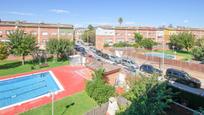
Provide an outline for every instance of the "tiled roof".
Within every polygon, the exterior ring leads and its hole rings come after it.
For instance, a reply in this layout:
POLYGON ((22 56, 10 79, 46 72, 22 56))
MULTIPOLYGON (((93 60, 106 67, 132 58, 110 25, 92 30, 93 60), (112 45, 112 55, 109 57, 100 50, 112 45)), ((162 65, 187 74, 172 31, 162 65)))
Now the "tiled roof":
POLYGON ((67 24, 58 24, 44 23, 33 23, 22 21, 0 21, 0 26, 16 26, 31 27, 54 27, 69 28, 73 28, 73 25, 67 24))

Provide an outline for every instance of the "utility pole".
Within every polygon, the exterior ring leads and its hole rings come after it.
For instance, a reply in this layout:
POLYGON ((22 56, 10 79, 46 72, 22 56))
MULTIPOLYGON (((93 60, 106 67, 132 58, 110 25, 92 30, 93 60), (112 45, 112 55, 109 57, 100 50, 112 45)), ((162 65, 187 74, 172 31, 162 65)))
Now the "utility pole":
POLYGON ((162 69, 163 73, 163 78, 164 76, 164 39, 163 37, 162 45, 163 55, 162 61, 162 65, 163 71, 162 69))

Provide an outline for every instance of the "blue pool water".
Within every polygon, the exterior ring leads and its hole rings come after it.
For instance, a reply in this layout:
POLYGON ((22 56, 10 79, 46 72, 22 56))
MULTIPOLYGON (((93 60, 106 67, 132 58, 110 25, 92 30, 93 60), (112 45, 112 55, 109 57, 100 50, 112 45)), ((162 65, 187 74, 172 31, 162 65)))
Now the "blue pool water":
MULTIPOLYGON (((163 58, 163 53, 146 53, 145 56, 151 56, 156 57, 163 58)), ((175 56, 167 54, 164 54, 164 58, 169 59, 175 59, 175 56)))
POLYGON ((51 72, 45 72, 43 73, 28 75, 21 77, 11 79, 0 81, 0 108, 4 107, 21 102, 34 98, 41 96, 45 94, 59 90, 61 90, 60 89, 50 73, 51 72))

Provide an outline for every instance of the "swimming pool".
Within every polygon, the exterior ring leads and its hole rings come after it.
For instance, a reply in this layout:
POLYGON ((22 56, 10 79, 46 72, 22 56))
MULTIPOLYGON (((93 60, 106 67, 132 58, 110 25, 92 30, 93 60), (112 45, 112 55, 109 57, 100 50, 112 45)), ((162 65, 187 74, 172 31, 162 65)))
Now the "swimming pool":
MULTIPOLYGON (((150 53, 146 53, 145 56, 149 56, 156 57, 163 58, 163 53, 157 53, 154 52, 150 53)), ((164 58, 169 59, 175 59, 175 56, 173 55, 168 54, 164 54, 164 58)))
POLYGON ((0 109, 3 109, 11 106, 18 105, 22 104, 22 103, 36 99, 46 95, 49 96, 51 92, 55 92, 56 93, 63 90, 63 88, 57 79, 51 71, 47 71, 49 72, 45 72, 28 75, 18 77, 9 79, 3 80, 0 81, 0 109))

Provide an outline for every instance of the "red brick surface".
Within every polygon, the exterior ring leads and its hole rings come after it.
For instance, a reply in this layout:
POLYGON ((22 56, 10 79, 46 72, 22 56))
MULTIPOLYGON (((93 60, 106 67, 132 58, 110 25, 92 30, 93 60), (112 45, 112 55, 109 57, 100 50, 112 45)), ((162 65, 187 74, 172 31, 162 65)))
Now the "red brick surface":
MULTIPOLYGON (((83 91, 85 87, 85 81, 82 75, 78 74, 77 70, 78 72, 87 68, 80 66, 62 66, 60 67, 53 68, 48 70, 51 70, 59 81, 63 87, 64 89, 65 90, 55 95, 55 101, 63 98, 63 97, 72 95, 75 93, 83 91)), ((45 104, 51 103, 51 97, 42 97, 42 98, 32 101, 24 103, 23 104, 8 108, 9 109, 0 110, 0 115, 13 115, 21 113, 29 110, 33 108, 35 108, 41 106, 45 104)), ((39 71, 31 72, 20 74, 9 76, 1 77, 0 79, 11 78, 23 75, 34 73, 38 72, 47 71, 47 70, 41 70, 39 71)))

